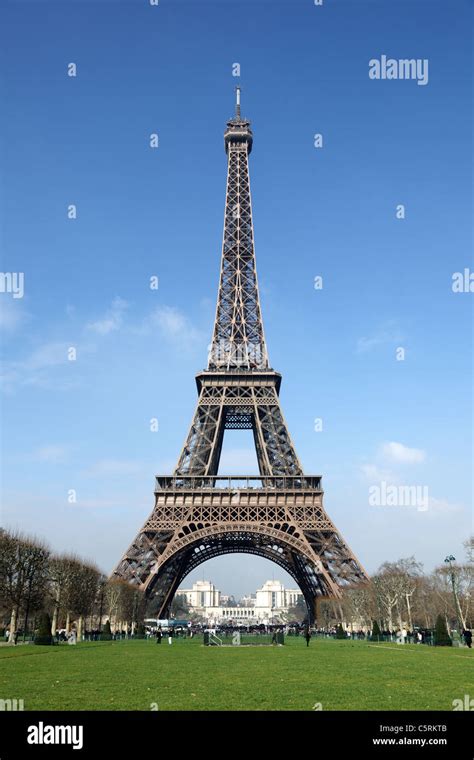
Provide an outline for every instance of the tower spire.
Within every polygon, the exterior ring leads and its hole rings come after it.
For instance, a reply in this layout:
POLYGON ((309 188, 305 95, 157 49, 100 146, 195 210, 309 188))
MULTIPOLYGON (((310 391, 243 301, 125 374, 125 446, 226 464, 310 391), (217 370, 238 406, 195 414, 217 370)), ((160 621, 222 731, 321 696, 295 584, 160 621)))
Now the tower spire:
POLYGON ((208 370, 223 369, 268 369, 269 365, 260 306, 255 259, 248 159, 252 146, 253 138, 249 120, 240 117, 240 85, 236 86, 236 116, 228 121, 224 136, 225 147, 228 158, 227 184, 220 280, 213 336, 208 366, 208 370))

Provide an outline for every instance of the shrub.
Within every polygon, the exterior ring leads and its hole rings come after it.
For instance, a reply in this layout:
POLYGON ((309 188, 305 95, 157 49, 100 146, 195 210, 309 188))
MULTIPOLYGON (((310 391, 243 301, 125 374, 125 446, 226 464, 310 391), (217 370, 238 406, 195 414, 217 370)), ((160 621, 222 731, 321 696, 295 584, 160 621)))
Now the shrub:
POLYGON ((347 637, 345 632, 342 626, 342 624, 338 624, 336 628, 336 639, 346 639, 347 637))
POLYGON ((51 632, 51 621, 50 617, 47 613, 43 612, 40 617, 39 625, 34 637, 34 644, 39 645, 51 645, 53 642, 53 638, 51 632))
POLYGON ((108 619, 105 623, 100 635, 100 640, 103 641, 111 640, 112 639, 112 635, 111 631, 110 622, 108 619))
POLYGON ((146 631, 145 626, 143 623, 139 623, 136 628, 134 635, 134 638, 138 639, 142 639, 146 638, 146 631))
POLYGON ((373 640, 378 641, 380 636, 381 636, 381 631, 378 623, 375 619, 373 622, 373 626, 371 636, 371 640, 373 640))
POLYGON ((452 641, 448 633, 446 625, 446 621, 442 615, 438 615, 435 626, 434 643, 437 646, 452 646, 452 641))

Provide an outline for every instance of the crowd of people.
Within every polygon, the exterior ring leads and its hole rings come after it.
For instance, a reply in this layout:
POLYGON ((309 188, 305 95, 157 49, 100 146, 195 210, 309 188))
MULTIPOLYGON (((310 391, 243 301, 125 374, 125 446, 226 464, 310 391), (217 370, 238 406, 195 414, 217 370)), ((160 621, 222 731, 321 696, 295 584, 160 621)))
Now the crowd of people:
MULTIPOLYGON (((335 638, 339 635, 337 627, 324 628, 310 627, 304 623, 293 623, 284 625, 278 624, 271 625, 259 624, 243 626, 228 624, 213 627, 212 631, 225 640, 229 639, 237 632, 248 635, 257 636, 271 636, 274 644, 276 640, 276 634, 280 632, 287 636, 296 637, 301 636, 306 640, 307 646, 313 637, 324 638, 335 638)), ((429 629, 416 629, 411 631, 404 628, 399 630, 391 630, 385 629, 374 635, 371 630, 344 630, 344 637, 353 640, 368 640, 391 641, 404 644, 425 644, 430 645, 434 643, 433 631, 429 629)), ((191 638, 208 630, 208 626, 203 623, 194 625, 165 628, 159 627, 146 629, 146 638, 155 638, 159 645, 165 636, 170 645, 175 638, 191 638)), ((84 639, 88 641, 95 641, 100 639, 100 630, 85 631, 84 639)), ((123 629, 112 633, 112 639, 117 640, 135 637, 123 629)), ((470 649, 472 645, 472 632, 465 629, 462 634, 465 643, 470 649)))
MULTIPOLYGON (((343 638, 355 640, 380 641, 392 641, 401 644, 435 644, 433 630, 419 628, 412 631, 406 629, 392 630, 385 629, 376 634, 369 630, 343 630, 336 627, 322 628, 310 627, 305 623, 299 623, 273 625, 259 624, 242 626, 230 624, 221 625, 211 628, 207 624, 202 623, 185 626, 169 627, 147 627, 144 634, 139 635, 123 629, 109 632, 112 640, 119 640, 133 638, 155 638, 157 643, 161 644, 162 639, 166 636, 170 645, 174 638, 192 638, 209 630, 225 640, 229 639, 237 632, 241 634, 256 636, 271 636, 272 643, 276 643, 278 633, 293 637, 301 636, 305 638, 308 647, 312 637, 327 638, 343 638)), ((67 633, 65 629, 58 629, 54 636, 55 643, 76 643, 78 633, 74 630, 67 633), (76 638, 71 642, 71 634, 76 638)), ((98 629, 85 630, 82 637, 84 641, 100 641, 104 631, 98 629)), ((465 628, 462 632, 462 638, 468 648, 472 648, 472 631, 465 628)), ((12 643, 17 644, 21 632, 16 630, 12 643)), ((8 628, 5 632, 5 638, 9 642, 9 633, 8 628)))

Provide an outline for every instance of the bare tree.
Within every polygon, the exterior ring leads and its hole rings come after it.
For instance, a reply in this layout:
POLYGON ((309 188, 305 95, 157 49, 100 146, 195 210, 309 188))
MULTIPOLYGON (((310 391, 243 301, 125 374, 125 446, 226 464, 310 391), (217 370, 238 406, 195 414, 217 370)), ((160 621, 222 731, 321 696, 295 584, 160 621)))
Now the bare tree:
POLYGON ((117 582, 118 589, 117 616, 120 630, 124 627, 127 629, 131 628, 133 634, 135 626, 138 621, 141 606, 142 592, 136 587, 126 581, 121 580, 117 582))
POLYGON ((367 584, 358 588, 348 588, 344 593, 343 604, 344 620, 351 623, 351 629, 354 625, 357 627, 364 626, 370 629, 373 620, 376 615, 375 610, 374 589, 372 584, 367 584))
POLYGON ((472 602, 474 590, 474 535, 464 542, 466 554, 466 562, 462 567, 462 574, 461 583, 462 587, 461 606, 464 617, 468 627, 472 628, 474 624, 474 615, 472 602))
POLYGON ((308 614, 306 603, 303 596, 298 596, 297 600, 295 605, 289 607, 288 612, 288 620, 291 622, 296 622, 301 623, 307 618, 308 614))
POLYGON ((407 558, 403 558, 394 563, 394 570, 397 575, 400 593, 399 605, 403 601, 406 607, 409 630, 413 630, 413 621, 411 607, 411 600, 418 588, 423 571, 423 566, 415 560, 414 556, 407 558))
POLYGON ((474 562, 474 535, 471 535, 463 544, 464 548, 465 546, 467 563, 472 565, 474 562))
POLYGON ((68 601, 71 612, 77 616, 77 636, 79 641, 81 641, 84 623, 84 619, 91 611, 97 597, 100 574, 99 570, 94 564, 83 562, 76 562, 71 581, 71 587, 68 594, 68 601))
POLYGON ((189 606, 185 595, 181 594, 176 594, 172 601, 170 608, 170 614, 174 617, 179 617, 177 616, 186 617, 189 613, 189 606))
POLYGON ((121 585, 123 581, 119 579, 113 579, 108 581, 105 588, 106 610, 111 624, 114 628, 117 626, 118 614, 121 592, 121 585))
MULTIPOLYGON (((73 592, 75 574, 80 563, 80 559, 74 555, 52 556, 49 567, 49 584, 50 594, 53 602, 52 635, 54 636, 59 625, 60 614, 62 609, 69 614, 71 606, 69 602, 73 592)), ((69 630, 69 620, 66 626, 69 630)))
POLYGON ((319 626, 325 628, 330 628, 343 621, 344 618, 342 609, 340 603, 334 603, 333 599, 325 598, 321 598, 317 603, 316 618, 319 626))
POLYGON ((375 591, 377 603, 382 612, 384 622, 390 631, 393 631, 393 615, 395 610, 397 610, 400 629, 402 625, 400 609, 398 605, 403 593, 403 585, 400 572, 395 563, 390 563, 386 562, 381 565, 377 574, 372 577, 372 581, 375 591))
POLYGON ((102 574, 99 579, 98 585, 98 589, 96 601, 96 611, 98 618, 98 627, 99 633, 102 629, 102 621, 105 610, 106 597, 107 577, 102 574))
POLYGON ((410 603, 413 625, 417 625, 422 628, 434 628, 437 616, 443 613, 444 608, 442 607, 434 586, 432 576, 424 576, 418 579, 416 593, 411 599, 410 603))
MULTIPOLYGON (((0 608, 5 612, 12 612, 12 606, 15 606, 17 596, 16 587, 18 583, 16 576, 17 569, 16 565, 17 553, 16 540, 12 534, 3 529, 0 529, 0 608)), ((16 626, 16 619, 14 623, 16 626)))
POLYGON ((46 545, 36 539, 17 532, 13 533, 2 530, 0 537, 0 596, 2 600, 2 606, 8 604, 11 610, 11 615, 9 627, 10 633, 10 642, 14 642, 20 614, 24 613, 23 629, 25 637, 30 614, 43 608, 46 594, 48 566, 50 551, 46 545))

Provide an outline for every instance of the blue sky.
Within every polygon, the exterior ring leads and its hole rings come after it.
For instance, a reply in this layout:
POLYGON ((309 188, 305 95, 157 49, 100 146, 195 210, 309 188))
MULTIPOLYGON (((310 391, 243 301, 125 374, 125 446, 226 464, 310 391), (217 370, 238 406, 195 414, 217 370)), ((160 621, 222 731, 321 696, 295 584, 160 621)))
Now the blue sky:
MULTIPOLYGON (((222 234, 226 165, 222 132, 233 111, 234 85, 242 82, 242 112, 251 119, 255 142, 250 161, 258 274, 271 364, 284 375, 280 401, 306 473, 323 474, 326 509, 369 573, 382 562, 413 554, 430 569, 450 552, 462 558, 462 544, 472 529, 472 293, 452 293, 452 274, 472 265, 471 4, 463 1, 357 2, 223 2, 217 3, 149 2, 26 2, 8 2, 2 11, 2 94, 8 119, 2 119, 2 272, 24 272, 24 298, 0 292, 3 376, 2 403, 2 523, 46 538, 56 550, 77 551, 110 572, 152 509, 154 475, 173 471, 197 401, 193 374, 205 366, 214 315, 222 234), (369 505, 368 488, 381 481, 429 487, 429 509, 369 505), (368 61, 383 56, 429 60, 429 82, 425 87, 412 80, 370 80, 368 61), (159 133, 159 149, 149 148, 149 134, 159 133), (323 133, 323 149, 314 148, 313 134, 323 133), (67 219, 68 204, 77 205, 77 219, 67 219), (405 204, 406 219, 396 219, 396 205, 405 204), (66 76, 70 62, 77 64, 77 77, 66 76), (152 275, 159 276, 159 290, 148 288, 152 275), (67 361, 67 348, 75 347, 77 361, 67 361), (405 361, 396 361, 396 347, 405 348, 405 361), (323 290, 313 289, 316 275, 323 276, 323 290), (231 75, 236 61, 241 65, 240 81, 231 75), (68 503, 68 490, 76 489, 77 503, 68 503), (323 432, 313 430, 316 417, 323 419, 323 432), (156 416, 160 430, 151 433, 149 423, 156 416)), ((211 561, 185 580, 208 577, 227 593, 247 594, 269 577, 285 578, 280 569, 254 557, 234 556, 211 561)), ((251 438, 231 430, 226 435, 221 473, 256 471, 251 438)))

